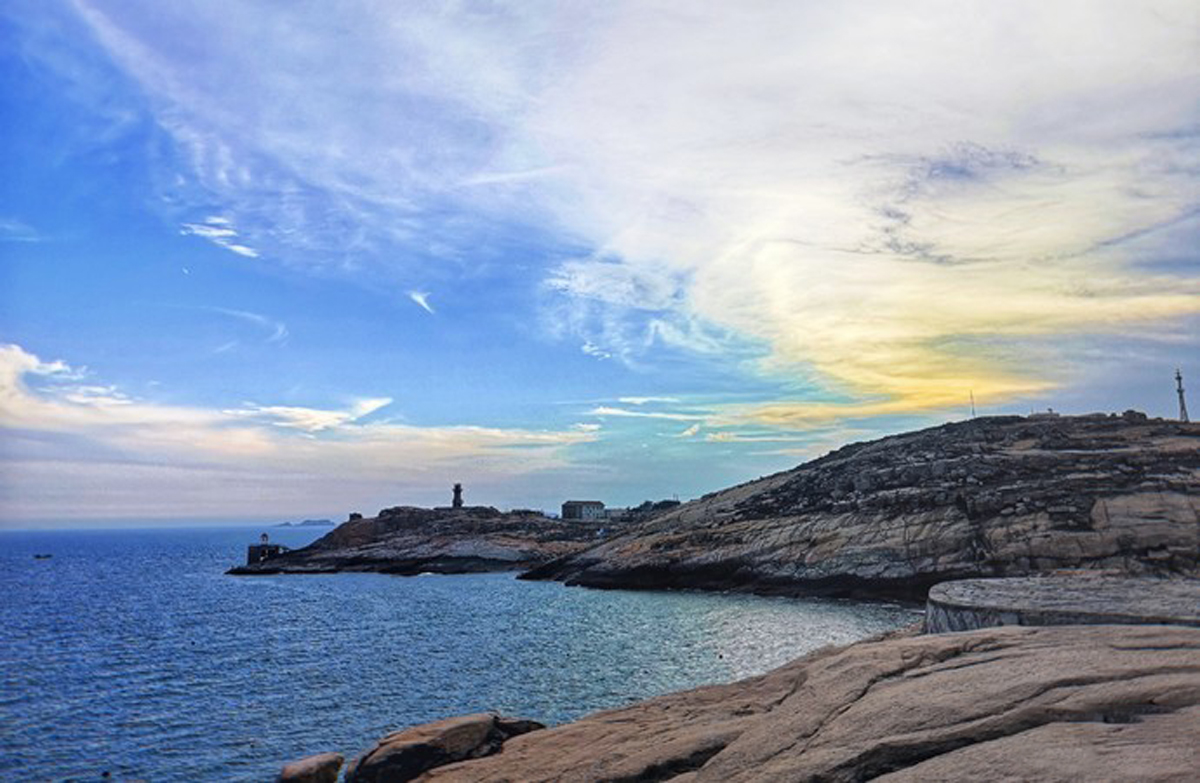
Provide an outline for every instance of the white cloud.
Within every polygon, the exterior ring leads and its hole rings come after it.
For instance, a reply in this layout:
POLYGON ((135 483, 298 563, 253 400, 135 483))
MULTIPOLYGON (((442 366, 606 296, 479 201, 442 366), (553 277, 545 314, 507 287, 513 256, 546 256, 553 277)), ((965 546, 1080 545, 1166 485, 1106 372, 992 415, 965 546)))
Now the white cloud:
POLYGON ((670 404, 677 404, 681 401, 677 398, 662 396, 628 396, 618 398, 618 402, 625 404, 637 405, 638 406, 657 403, 670 404))
POLYGON ((336 428, 355 422, 392 403, 392 398, 378 398, 358 401, 345 410, 329 410, 291 406, 271 406, 249 405, 244 408, 224 411, 231 415, 265 420, 277 426, 295 429, 310 433, 315 433, 336 428))
POLYGON ((868 415, 943 407, 973 388, 981 404, 1038 393, 1060 381, 1044 367, 1022 366, 1005 354, 1006 340, 1150 330, 1200 309, 1193 239, 1199 209, 1195 173, 1200 75, 1195 66, 1196 17, 1190 0, 1075 3, 920 0, 913 2, 614 3, 459 7, 351 4, 338 15, 341 35, 330 36, 325 11, 225 9, 194 1, 169 7, 79 0, 80 12, 109 51, 145 88, 203 197, 254 223, 251 244, 234 244, 226 219, 193 225, 234 252, 271 241, 318 269, 352 270, 378 247, 399 245, 419 264, 434 255, 467 265, 483 226, 509 221, 552 232, 586 251, 548 273, 552 328, 598 357, 635 363, 661 346, 720 357, 751 343, 768 359, 755 370, 775 376, 818 375, 830 393, 826 406, 777 406, 763 419, 777 423, 848 413, 868 415), (162 34, 164 13, 207 42, 209 56, 197 61, 162 34), (1155 265, 1162 258, 1183 259, 1171 272, 1155 265))
POLYGON ((586 341, 581 347, 581 351, 586 354, 594 357, 598 359, 607 359, 612 357, 611 353, 603 349, 590 341, 586 341))
POLYGON ((699 414, 659 411, 645 411, 631 410, 609 406, 598 406, 588 411, 589 415, 604 417, 644 418, 678 421, 703 421, 709 417, 699 414))
POLYGON ((377 498, 379 503, 397 502, 397 492, 425 492, 456 476, 477 486, 496 486, 571 468, 565 449, 595 439, 594 429, 540 430, 470 426, 420 426, 365 419, 391 402, 385 398, 364 398, 341 410, 259 404, 226 411, 158 403, 132 397, 109 385, 75 382, 81 373, 61 361, 47 362, 13 344, 0 347, 0 470, 4 477, 0 502, 0 519, 138 515, 187 516, 303 513, 303 508, 335 508, 377 498))
POLYGON ((228 218, 211 216, 206 218, 204 223, 182 223, 180 234, 196 236, 214 243, 218 246, 245 257, 254 258, 260 257, 258 251, 238 241, 239 233, 228 218))
POLYGON ((408 294, 409 298, 420 307, 430 314, 435 314, 434 310, 428 301, 429 292, 410 291, 408 294))

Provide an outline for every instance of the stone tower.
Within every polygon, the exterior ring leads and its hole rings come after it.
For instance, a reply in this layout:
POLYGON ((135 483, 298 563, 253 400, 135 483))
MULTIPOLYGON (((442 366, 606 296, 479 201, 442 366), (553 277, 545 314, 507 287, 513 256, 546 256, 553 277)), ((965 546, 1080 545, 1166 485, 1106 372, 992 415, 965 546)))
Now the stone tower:
POLYGON ((1177 367, 1175 378, 1177 382, 1177 389, 1179 404, 1179 418, 1181 422, 1187 423, 1189 420, 1186 404, 1184 390, 1182 383, 1182 377, 1181 372, 1177 367))
POLYGON ((453 493, 452 508, 462 508, 463 504, 462 491, 462 487, 461 483, 455 483, 453 486, 453 493))

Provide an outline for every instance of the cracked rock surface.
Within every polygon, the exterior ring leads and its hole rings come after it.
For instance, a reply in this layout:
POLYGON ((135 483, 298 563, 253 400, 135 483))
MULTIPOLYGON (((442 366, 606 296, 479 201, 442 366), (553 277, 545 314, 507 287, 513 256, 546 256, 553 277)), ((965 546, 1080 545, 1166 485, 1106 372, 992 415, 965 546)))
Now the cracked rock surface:
POLYGON ((997 627, 964 633, 889 639, 818 651, 767 674, 735 683, 668 695, 506 741, 498 755, 430 770, 420 781, 672 781, 679 783, 758 781, 860 781, 1017 780, 1194 781, 1200 768, 1200 629, 1162 626, 997 627))
POLYGON ((1196 575, 1200 553, 1200 425, 1150 419, 1130 412, 1121 416, 1040 417, 986 417, 847 446, 801 466, 692 501, 594 547, 535 569, 529 576, 595 587, 736 589, 772 592, 923 598, 931 585, 948 579, 1036 574, 1063 569, 1103 569, 1127 574, 1196 575))

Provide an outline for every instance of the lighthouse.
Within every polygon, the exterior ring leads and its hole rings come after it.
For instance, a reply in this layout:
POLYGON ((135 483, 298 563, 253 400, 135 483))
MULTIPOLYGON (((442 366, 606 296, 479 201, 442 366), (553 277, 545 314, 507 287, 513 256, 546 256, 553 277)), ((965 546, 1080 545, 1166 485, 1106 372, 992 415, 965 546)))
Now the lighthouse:
POLYGON ((1177 368, 1175 376, 1177 383, 1177 390, 1179 405, 1179 420, 1184 423, 1188 423, 1189 421, 1185 398, 1185 391, 1182 382, 1182 376, 1181 371, 1177 368))

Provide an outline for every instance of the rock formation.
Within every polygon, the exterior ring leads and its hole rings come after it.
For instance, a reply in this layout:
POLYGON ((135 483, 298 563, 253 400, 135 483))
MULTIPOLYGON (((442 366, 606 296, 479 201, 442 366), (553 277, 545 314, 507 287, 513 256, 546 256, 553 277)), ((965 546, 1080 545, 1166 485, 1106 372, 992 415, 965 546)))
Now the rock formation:
POLYGON ((381 739, 373 749, 351 763, 346 772, 345 783, 401 783, 414 779, 431 768, 459 761, 484 757, 498 752, 506 741, 512 737, 545 728, 542 724, 533 721, 507 718, 488 713, 457 717, 422 725, 389 734, 381 739))
POLYGON ((338 775, 344 760, 343 755, 336 753, 324 753, 304 758, 285 765, 282 769, 278 778, 278 783, 337 783, 338 775))
POLYGON ((1004 625, 1137 624, 1159 624, 1200 626, 1200 579, 1166 579, 1119 577, 1089 572, 1072 572, 1048 576, 963 580, 941 583, 930 590, 926 606, 925 631, 931 633, 959 631, 1004 625))
POLYGON ((807 593, 921 598, 932 584, 952 578, 1021 575, 1066 568, 1112 569, 1127 574, 1196 574, 1200 539, 1200 425, 1153 420, 1131 412, 1122 416, 982 418, 847 446, 797 468, 694 500, 584 551, 534 570, 528 578, 549 578, 594 587, 747 589, 760 592, 807 593))
POLYGON ((593 545, 605 524, 556 520, 532 513, 502 513, 492 507, 432 508, 401 507, 384 509, 374 518, 352 518, 305 548, 289 551, 256 564, 231 569, 230 573, 242 575, 289 573, 320 573, 342 571, 369 571, 395 574, 458 573, 525 570, 593 545))
POLYGON ((651 781, 683 783, 802 780, 844 781, 1019 780, 1193 781, 1200 767, 1200 629, 1162 626, 1065 626, 1036 628, 1012 627, 884 640, 822 650, 755 679, 673 694, 507 740, 500 754, 434 768, 419 779, 429 783, 651 781))

